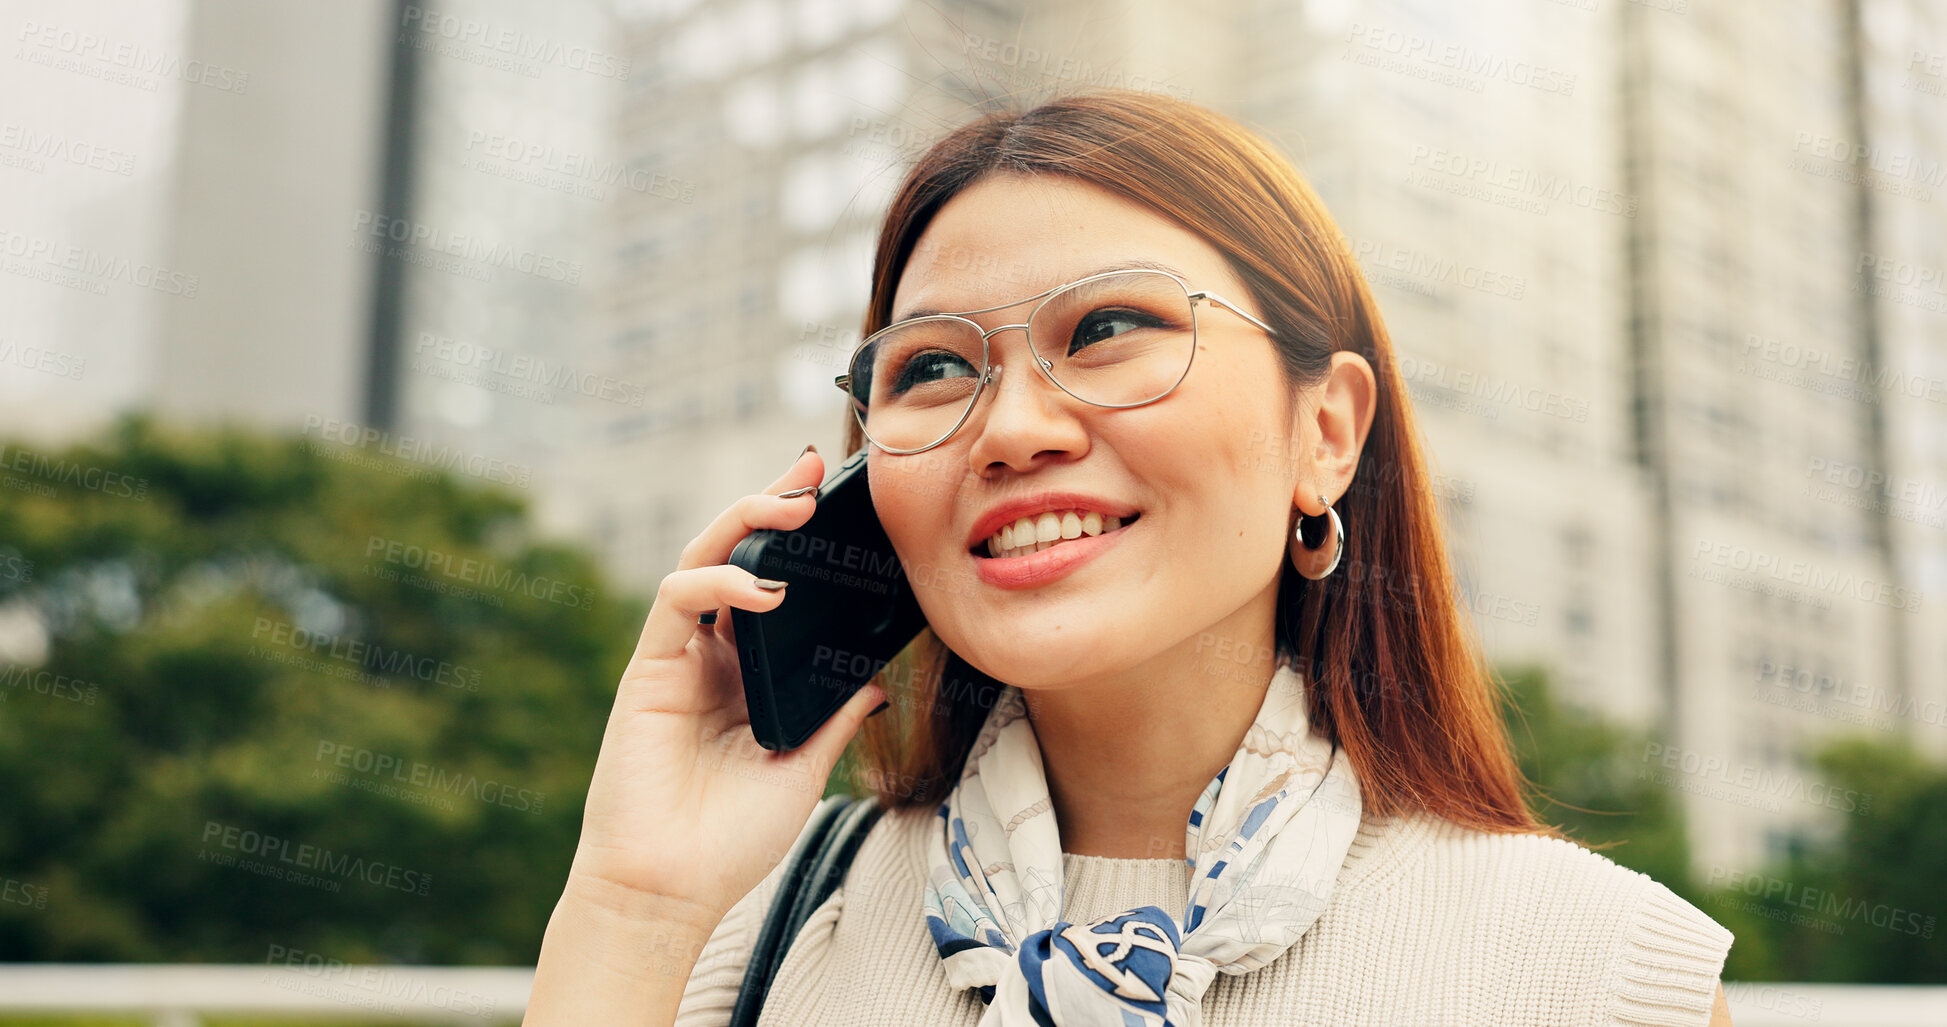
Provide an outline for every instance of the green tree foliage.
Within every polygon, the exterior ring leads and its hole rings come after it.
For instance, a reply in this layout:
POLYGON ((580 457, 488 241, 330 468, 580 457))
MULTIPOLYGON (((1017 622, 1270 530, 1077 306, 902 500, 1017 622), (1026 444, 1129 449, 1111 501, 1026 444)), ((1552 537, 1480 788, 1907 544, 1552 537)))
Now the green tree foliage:
POLYGON ((1699 877, 1692 872, 1680 805, 1672 793, 1643 774, 1646 737, 1567 707, 1552 697, 1544 671, 1525 666, 1505 675, 1504 712, 1523 772, 1534 783, 1537 813, 1573 838, 1661 882, 1734 933, 1724 974, 1726 980, 1936 984, 1947 982, 1947 948, 1935 940, 1947 893, 1947 769, 1924 758, 1907 743, 1852 735, 1831 740, 1813 761, 1826 788, 1839 795, 1866 797, 1871 807, 1857 814, 1833 812, 1830 840, 1800 845, 1776 864, 1699 877))
MULTIPOLYGON (((350 963, 526 964, 532 960, 571 858, 583 799, 618 674, 642 625, 643 604, 619 598, 586 554, 535 539, 519 495, 361 449, 239 432, 178 434, 133 417, 98 442, 52 450, 0 442, 0 960, 256 962, 295 951, 350 963)), ((1836 836, 1733 888, 1693 879, 1679 803, 1642 773, 1645 738, 1557 701, 1538 668, 1505 673, 1504 716, 1540 815, 1580 842, 1665 884, 1736 932, 1727 979, 1928 982, 1947 981, 1947 948, 1933 939, 1947 886, 1947 771, 1902 747, 1857 740, 1835 744, 1817 762, 1832 786, 1873 796, 1871 815, 1843 817, 1836 836)), ((826 789, 858 791, 850 753, 826 789)))
POLYGON ((0 960, 261 962, 281 946, 347 962, 517 964, 532 961, 572 855, 583 799, 618 674, 642 625, 643 606, 617 597, 587 555, 533 538, 520 496, 363 449, 235 432, 180 435, 128 418, 103 441, 56 450, 9 444, 0 455, 0 882, 0 960))
POLYGON ((1680 807, 1669 791, 1642 775, 1645 737, 1562 703, 1553 695, 1545 671, 1535 667, 1519 667, 1504 673, 1503 712, 1522 772, 1535 786, 1531 802, 1541 820, 1559 827, 1571 838, 1620 864, 1648 875, 1694 903, 1699 896, 1691 881, 1688 844, 1680 807))
POLYGON ((1947 948, 1939 937, 1947 904, 1947 769, 1926 760, 1909 744, 1853 735, 1831 741, 1813 760, 1825 782, 1839 793, 1868 797, 1871 804, 1855 814, 1834 814, 1838 829, 1831 838, 1802 845, 1775 866, 1756 872, 1741 871, 1711 894, 1704 908, 1739 937, 1726 973, 1740 978, 1818 982, 1947 983, 1947 948))

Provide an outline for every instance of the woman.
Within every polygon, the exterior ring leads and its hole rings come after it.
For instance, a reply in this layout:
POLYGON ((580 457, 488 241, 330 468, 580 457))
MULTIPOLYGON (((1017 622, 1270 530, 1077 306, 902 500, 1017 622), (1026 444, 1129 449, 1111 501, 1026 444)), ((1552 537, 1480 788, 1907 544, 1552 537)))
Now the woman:
POLYGON ((865 344, 849 369, 848 449, 867 446, 873 503, 927 615, 917 674, 881 675, 797 751, 773 754, 751 739, 726 609, 776 610, 789 591, 725 563, 750 529, 800 527, 814 510, 825 464, 810 448, 762 494, 741 498, 692 541, 662 585, 615 704, 593 779, 575 864, 542 946, 528 1022, 724 1024, 783 859, 853 736, 886 814, 873 826, 843 885, 797 936, 766 1000, 764 1024, 1728 1023, 1718 979, 1731 934, 1659 884, 1559 837, 1526 808, 1485 668, 1451 586, 1426 468, 1385 326, 1339 231, 1289 163, 1259 138, 1221 115, 1166 97, 1113 91, 980 118, 935 145, 903 182, 879 238, 865 344))

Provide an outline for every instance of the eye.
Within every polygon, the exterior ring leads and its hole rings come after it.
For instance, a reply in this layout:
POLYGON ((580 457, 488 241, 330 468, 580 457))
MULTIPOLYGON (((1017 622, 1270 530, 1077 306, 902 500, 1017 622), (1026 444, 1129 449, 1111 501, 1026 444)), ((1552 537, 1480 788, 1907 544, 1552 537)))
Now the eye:
POLYGON ((954 377, 973 376, 976 371, 967 360, 958 354, 944 350, 930 350, 914 354, 900 369, 894 381, 894 393, 903 393, 917 386, 954 377))
POLYGON ((1068 352, 1071 356, 1080 349, 1131 330, 1166 325, 1166 321, 1146 312, 1124 308, 1101 308, 1086 315, 1078 322, 1073 332, 1068 352), (1122 326, 1119 331, 1115 326, 1122 326))

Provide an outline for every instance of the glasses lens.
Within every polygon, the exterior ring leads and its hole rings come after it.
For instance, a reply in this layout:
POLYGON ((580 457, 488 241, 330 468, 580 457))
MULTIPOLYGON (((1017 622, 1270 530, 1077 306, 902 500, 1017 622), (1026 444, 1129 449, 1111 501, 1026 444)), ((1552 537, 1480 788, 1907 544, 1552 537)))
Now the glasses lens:
POLYGON ((849 369, 851 394, 865 434, 875 443, 887 449, 916 449, 942 440, 961 421, 973 399, 982 363, 983 342, 979 331, 969 322, 947 317, 927 317, 904 322, 873 336, 855 355, 849 369))
POLYGON ((1029 335, 1039 356, 1050 363, 1049 374, 1076 397, 1101 405, 1128 405, 1151 401, 1169 392, 1187 373, 1196 343, 1192 305, 1184 286, 1172 276, 1152 271, 1122 272, 1077 284, 1053 295, 1037 309, 1029 324, 1029 335))

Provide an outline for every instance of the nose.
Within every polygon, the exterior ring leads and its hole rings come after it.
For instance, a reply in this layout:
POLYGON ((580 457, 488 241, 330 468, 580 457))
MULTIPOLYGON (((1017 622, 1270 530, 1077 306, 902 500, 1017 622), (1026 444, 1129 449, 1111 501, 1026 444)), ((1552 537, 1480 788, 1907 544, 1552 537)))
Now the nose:
POLYGON ((999 462, 1023 471, 1043 451, 1070 451, 1085 446, 1087 433, 1073 411, 1063 412, 1065 404, 1078 403, 1054 382, 1038 355, 1026 344, 1025 325, 1001 325, 984 333, 989 338, 1013 328, 1023 331, 1019 356, 1042 372, 1038 375, 1019 372, 1012 378, 1003 378, 1004 362, 990 341, 983 391, 993 393, 991 400, 982 399, 986 410, 975 409, 962 429, 973 436, 969 458, 978 473, 999 462), (1045 392, 1031 387, 1036 377, 1044 379, 1045 392))

